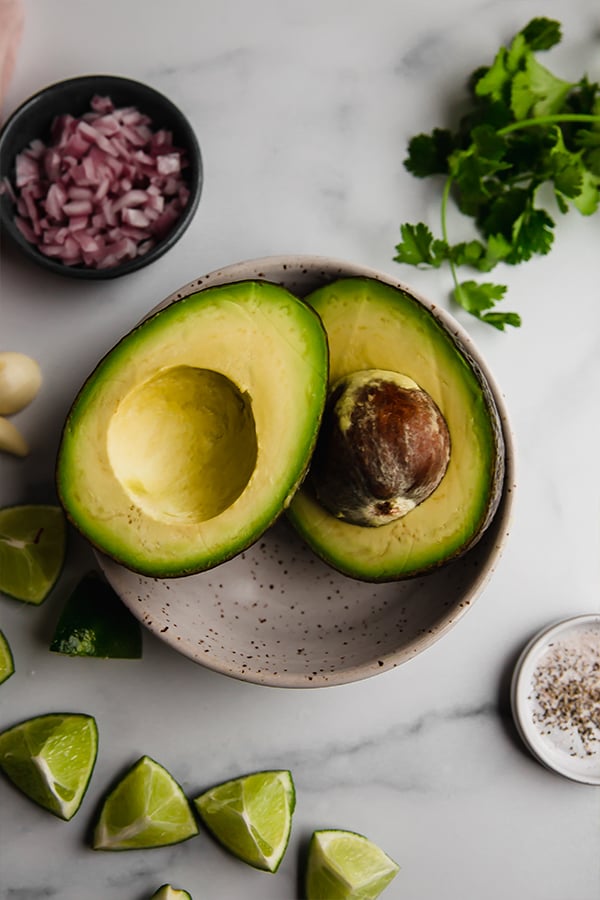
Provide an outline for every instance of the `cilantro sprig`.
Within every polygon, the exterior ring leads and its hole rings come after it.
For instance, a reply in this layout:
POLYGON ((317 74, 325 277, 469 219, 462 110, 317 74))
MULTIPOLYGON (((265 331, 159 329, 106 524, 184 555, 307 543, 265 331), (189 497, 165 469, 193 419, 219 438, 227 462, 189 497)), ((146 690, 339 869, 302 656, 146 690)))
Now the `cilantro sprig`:
POLYGON ((536 53, 550 49, 562 40, 561 25, 556 21, 541 17, 532 19, 507 45, 500 48, 491 65, 474 71, 469 80, 470 109, 460 120, 456 129, 436 128, 429 134, 418 134, 409 141, 405 166, 415 177, 445 176, 440 203, 441 234, 437 238, 425 223, 400 225, 401 240, 396 246, 395 262, 434 269, 448 264, 453 282, 452 298, 470 314, 500 330, 521 324, 520 314, 496 310, 496 304, 504 298, 507 286, 486 281, 459 280, 458 270, 466 266, 480 273, 490 273, 500 262, 513 266, 549 252, 553 244, 556 212, 563 214, 574 208, 584 215, 594 214, 600 204, 600 84, 589 82, 585 75, 577 82, 568 82, 553 74, 539 62, 536 53), (448 232, 448 210, 452 200, 464 215, 472 220, 477 238, 452 244, 448 232), (550 185, 555 207, 551 214, 543 204, 541 186, 550 185))

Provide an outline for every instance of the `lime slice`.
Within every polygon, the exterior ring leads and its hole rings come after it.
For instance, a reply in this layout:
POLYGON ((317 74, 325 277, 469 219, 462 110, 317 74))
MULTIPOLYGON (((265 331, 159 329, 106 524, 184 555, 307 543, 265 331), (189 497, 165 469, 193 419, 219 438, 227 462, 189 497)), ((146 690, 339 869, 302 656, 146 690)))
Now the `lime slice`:
POLYGON ((152 896, 149 900, 192 900, 191 896, 186 890, 173 888, 170 884, 164 884, 152 896))
POLYGON ((88 656, 106 658, 140 658, 142 654, 142 637, 140 623, 129 611, 109 584, 95 573, 90 573, 82 579, 68 599, 59 618, 50 647, 51 651, 74 656, 88 656))
POLYGON ((88 715, 70 713, 41 715, 30 719, 0 733, 0 767, 11 781, 32 800, 55 815, 65 820, 71 819, 78 809, 84 797, 96 760, 98 741, 97 727, 94 718, 88 715))
POLYGON ((14 663, 12 653, 8 642, 4 634, 0 630, 0 684, 7 680, 14 672, 14 663))
POLYGON ((309 847, 306 876, 306 892, 307 900, 375 900, 398 873, 400 867, 375 844, 362 835, 350 831, 338 830, 320 830, 313 833, 309 847))
POLYGON ((225 782, 194 798, 194 803, 206 827, 221 844, 238 858, 252 866, 270 872, 276 872, 286 851, 290 835, 292 815, 295 805, 295 790, 291 773, 287 770, 275 770, 255 773, 225 782))
POLYGON ((184 841, 198 833, 198 827, 190 805, 182 789, 166 769, 148 756, 144 756, 137 761, 105 799, 94 831, 92 846, 97 850, 122 850, 148 848, 168 845, 184 841))
POLYGON ((0 509, 0 591, 14 598, 37 605, 45 599, 56 582, 63 565, 66 549, 66 520, 61 508, 53 505, 21 505, 0 509))

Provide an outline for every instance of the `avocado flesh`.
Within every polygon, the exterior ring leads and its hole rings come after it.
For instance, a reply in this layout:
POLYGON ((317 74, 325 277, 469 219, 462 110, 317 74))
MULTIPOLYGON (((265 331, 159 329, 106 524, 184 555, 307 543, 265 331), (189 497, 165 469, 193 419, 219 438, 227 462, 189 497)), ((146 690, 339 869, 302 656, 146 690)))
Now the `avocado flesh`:
POLYGON ((328 336, 330 352, 330 384, 350 373, 366 369, 387 369, 408 375, 433 398, 443 414, 450 432, 451 454, 447 471, 433 494, 404 517, 375 528, 351 524, 329 514, 315 499, 309 475, 291 503, 287 514, 295 528, 318 555, 344 574, 366 581, 389 581, 421 574, 465 552, 478 540, 491 520, 501 496, 504 467, 504 450, 500 421, 489 387, 476 367, 459 348, 444 326, 425 306, 404 291, 369 278, 347 278, 321 288, 305 298, 320 315, 328 336))
POLYGON ((158 311, 122 339, 103 359, 82 387, 67 418, 57 460, 57 484, 60 500, 71 521, 94 546, 132 570, 157 577, 173 577, 205 570, 229 559, 254 542, 285 508, 304 474, 316 438, 326 396, 328 357, 326 336, 316 313, 282 287, 263 281, 244 281, 201 290, 158 311))
POLYGON ((149 516, 160 520, 203 521, 219 514, 236 500, 247 484, 256 465, 257 445, 255 426, 250 399, 243 396, 235 384, 218 372, 187 366, 175 366, 159 372, 130 391, 122 400, 109 423, 107 438, 107 453, 115 475, 132 501, 149 516), (173 454, 175 447, 186 447, 186 454, 173 454))

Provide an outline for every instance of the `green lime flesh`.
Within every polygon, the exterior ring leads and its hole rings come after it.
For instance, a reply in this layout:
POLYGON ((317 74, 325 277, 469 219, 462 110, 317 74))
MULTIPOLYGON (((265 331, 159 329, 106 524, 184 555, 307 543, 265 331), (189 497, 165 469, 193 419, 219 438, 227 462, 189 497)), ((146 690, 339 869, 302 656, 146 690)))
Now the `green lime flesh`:
POLYGON ((306 900, 376 900, 397 874, 400 868, 388 855, 369 839, 355 832, 334 829, 314 831, 309 847, 306 874, 306 900))
POLYGON ((287 770, 272 770, 248 775, 222 783, 195 798, 194 803, 205 826, 219 842, 237 858, 256 868, 275 873, 280 865, 288 845, 295 802, 295 790, 291 773, 287 770))
POLYGON ((94 831, 92 845, 95 850, 131 850, 170 845, 189 839, 198 833, 198 827, 190 805, 181 787, 164 767, 147 755, 137 761, 104 800, 94 831))
POLYGON ((58 578, 63 566, 66 550, 66 519, 60 507, 52 505, 39 505, 27 504, 0 509, 0 591, 16 599, 37 605, 45 600, 58 578))
POLYGON ((78 810, 85 794, 95 765, 98 745, 98 731, 94 718, 88 715, 76 713, 56 713, 34 717, 0 733, 0 767, 8 779, 35 803, 62 819, 70 820, 78 810))

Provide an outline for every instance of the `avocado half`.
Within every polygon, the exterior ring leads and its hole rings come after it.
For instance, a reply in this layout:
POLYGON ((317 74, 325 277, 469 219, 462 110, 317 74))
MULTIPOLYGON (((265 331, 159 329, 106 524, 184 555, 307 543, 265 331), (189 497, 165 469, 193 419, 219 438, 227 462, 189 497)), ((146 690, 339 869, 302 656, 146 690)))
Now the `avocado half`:
POLYGON ((318 501, 309 474, 287 510, 289 519, 306 543, 331 566, 354 579, 377 582, 411 577, 429 571, 463 554, 477 542, 493 518, 502 493, 505 455, 500 418, 485 377, 437 317, 426 306, 405 291, 367 277, 349 277, 332 282, 305 297, 321 318, 328 336, 330 355, 330 383, 360 370, 379 369, 398 372, 414 380, 434 400, 448 424, 451 446, 450 460, 445 475, 431 496, 403 517, 375 528, 353 524, 330 513, 318 501))
POLYGON ((65 424, 57 460, 57 493, 69 519, 94 546, 131 570, 154 577, 173 577, 203 571, 231 558, 256 541, 285 508, 304 474, 316 439, 327 392, 328 352, 326 335, 316 312, 281 286, 254 279, 207 288, 176 301, 150 316, 122 339, 96 367, 76 397, 65 424))

